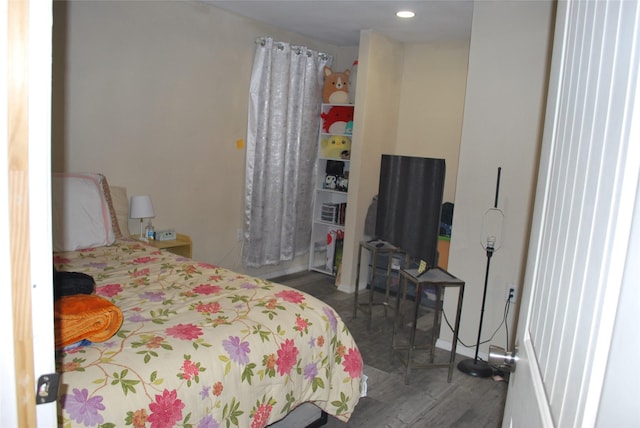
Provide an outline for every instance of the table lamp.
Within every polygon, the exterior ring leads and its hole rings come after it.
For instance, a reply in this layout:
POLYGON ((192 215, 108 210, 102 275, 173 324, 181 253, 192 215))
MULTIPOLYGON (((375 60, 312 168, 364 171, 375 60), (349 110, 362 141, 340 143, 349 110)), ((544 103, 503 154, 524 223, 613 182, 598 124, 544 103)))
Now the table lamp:
POLYGON ((148 240, 144 234, 144 229, 143 222, 145 218, 149 218, 149 224, 151 224, 151 218, 155 218, 155 213, 150 196, 146 195, 141 195, 137 196, 132 196, 130 199, 130 207, 129 218, 134 219, 140 219, 140 231, 139 240, 148 240))

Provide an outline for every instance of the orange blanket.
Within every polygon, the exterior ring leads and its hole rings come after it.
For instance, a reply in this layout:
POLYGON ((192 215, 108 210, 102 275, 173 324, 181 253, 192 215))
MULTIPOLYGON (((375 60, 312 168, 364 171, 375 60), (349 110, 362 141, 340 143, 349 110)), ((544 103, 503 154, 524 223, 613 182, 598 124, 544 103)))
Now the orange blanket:
POLYGON ((57 349, 70 345, 85 339, 94 342, 103 342, 112 337, 119 329, 123 320, 122 310, 109 301, 96 295, 79 294, 77 295, 65 296, 57 300, 54 305, 55 331, 55 344, 57 349))

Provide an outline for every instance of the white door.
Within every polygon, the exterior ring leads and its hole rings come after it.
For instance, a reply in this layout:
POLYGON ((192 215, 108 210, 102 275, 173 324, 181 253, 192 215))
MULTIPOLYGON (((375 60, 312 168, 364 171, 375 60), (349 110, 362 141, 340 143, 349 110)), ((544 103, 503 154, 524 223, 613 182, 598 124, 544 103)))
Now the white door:
MULTIPOLYGON (((55 366, 53 322, 53 289, 51 205, 51 154, 52 44, 53 6, 52 0, 30 1, 29 16, 29 183, 29 215, 31 303, 33 338, 33 351, 34 376, 36 383, 40 376, 55 373, 55 366)), ((57 402, 51 401, 36 405, 37 428, 57 427, 57 402)))
MULTIPOLYGON (((639 261, 628 259, 630 244, 638 244, 637 232, 630 241, 640 165, 640 101, 637 94, 639 26, 639 5, 637 1, 576 1, 559 1, 546 118, 528 260, 516 343, 519 360, 510 380, 503 426, 526 427, 588 427, 601 425, 604 397, 601 393, 603 386, 624 398, 624 390, 609 388, 611 339, 620 328, 630 328, 632 333, 628 340, 637 340, 637 325, 623 326, 615 323, 621 292, 626 287, 638 287, 637 268, 634 278, 625 277, 625 263, 628 269, 639 261)), ((639 412, 634 408, 628 418, 637 422, 639 412)), ((628 375, 637 377, 634 367, 629 367, 628 375)))

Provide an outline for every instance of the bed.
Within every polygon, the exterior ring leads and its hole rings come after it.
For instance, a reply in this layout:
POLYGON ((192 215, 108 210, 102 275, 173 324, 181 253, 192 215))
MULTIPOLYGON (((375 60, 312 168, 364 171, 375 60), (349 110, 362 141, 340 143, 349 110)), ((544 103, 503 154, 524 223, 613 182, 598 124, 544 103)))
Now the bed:
POLYGON ((102 342, 81 341, 57 350, 57 371, 61 373, 58 417, 60 426, 205 427, 263 427, 279 420, 304 403, 312 403, 323 411, 343 421, 348 420, 361 395, 362 360, 356 343, 337 313, 328 305, 309 295, 277 283, 240 274, 209 264, 182 257, 129 238, 121 230, 106 178, 98 174, 55 174, 53 182, 54 268, 59 271, 78 272, 90 275, 96 282, 95 295, 107 300, 122 312, 122 323, 112 337, 102 342), (77 218, 93 211, 90 227, 103 229, 91 237, 89 245, 77 242, 82 234, 69 238, 69 228, 84 227, 77 218), (84 214, 68 212, 76 209, 79 202, 84 214), (83 181, 80 191, 73 185, 83 181))

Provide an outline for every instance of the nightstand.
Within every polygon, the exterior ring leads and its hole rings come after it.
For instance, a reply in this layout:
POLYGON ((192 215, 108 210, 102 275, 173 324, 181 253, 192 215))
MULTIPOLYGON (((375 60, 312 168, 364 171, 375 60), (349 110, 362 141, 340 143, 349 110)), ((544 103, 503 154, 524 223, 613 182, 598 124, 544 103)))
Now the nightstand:
MULTIPOLYGON (((177 233, 175 240, 167 240, 163 241, 155 240, 148 241, 148 245, 149 244, 159 249, 165 249, 170 252, 183 257, 192 258, 192 241, 189 236, 177 233)), ((137 238, 137 234, 136 236, 132 236, 133 238, 137 238)))

